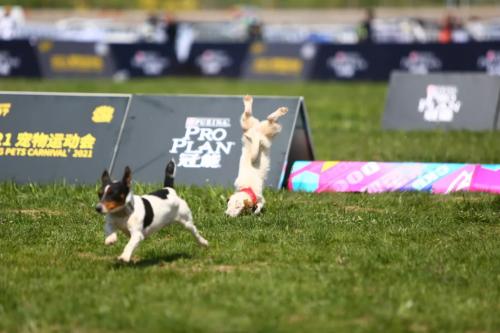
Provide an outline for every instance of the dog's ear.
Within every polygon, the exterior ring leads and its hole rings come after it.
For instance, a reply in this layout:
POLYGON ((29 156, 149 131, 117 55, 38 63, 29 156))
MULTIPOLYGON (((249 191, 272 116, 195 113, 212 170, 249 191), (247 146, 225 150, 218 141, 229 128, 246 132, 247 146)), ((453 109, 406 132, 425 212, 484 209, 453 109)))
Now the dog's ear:
POLYGON ((109 174, 107 170, 104 170, 103 174, 102 172, 101 181, 103 186, 110 184, 112 182, 109 174))
POLYGON ((253 206, 253 202, 250 200, 246 199, 245 198, 244 203, 245 208, 252 208, 253 206))
POLYGON ((129 166, 126 166, 124 172, 123 179, 122 177, 122 182, 128 187, 130 187, 132 178, 132 174, 131 170, 129 166))

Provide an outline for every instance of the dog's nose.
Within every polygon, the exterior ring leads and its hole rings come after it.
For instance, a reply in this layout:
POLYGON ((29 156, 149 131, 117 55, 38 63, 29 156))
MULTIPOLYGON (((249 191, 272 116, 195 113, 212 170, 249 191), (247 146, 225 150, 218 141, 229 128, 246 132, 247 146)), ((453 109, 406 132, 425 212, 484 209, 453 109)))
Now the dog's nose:
POLYGON ((103 208, 102 205, 103 204, 98 203, 97 205, 96 203, 95 209, 98 213, 102 213, 103 208))

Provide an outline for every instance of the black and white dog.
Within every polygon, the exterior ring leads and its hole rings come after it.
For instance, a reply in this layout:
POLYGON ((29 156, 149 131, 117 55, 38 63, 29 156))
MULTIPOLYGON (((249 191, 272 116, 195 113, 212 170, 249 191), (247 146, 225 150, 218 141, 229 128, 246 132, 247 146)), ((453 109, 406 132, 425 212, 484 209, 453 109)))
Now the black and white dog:
POLYGON ((208 242, 199 233, 193 222, 192 214, 186 202, 178 196, 174 188, 175 163, 171 161, 166 165, 164 184, 164 188, 143 196, 134 195, 131 188, 132 177, 130 167, 126 167, 121 181, 112 181, 106 169, 101 176, 102 186, 98 193, 100 201, 95 207, 98 212, 105 215, 105 245, 113 245, 117 240, 117 230, 120 230, 131 238, 118 259, 129 263, 133 252, 140 242, 156 231, 172 223, 176 222, 182 225, 191 232, 201 246, 208 246, 208 242))

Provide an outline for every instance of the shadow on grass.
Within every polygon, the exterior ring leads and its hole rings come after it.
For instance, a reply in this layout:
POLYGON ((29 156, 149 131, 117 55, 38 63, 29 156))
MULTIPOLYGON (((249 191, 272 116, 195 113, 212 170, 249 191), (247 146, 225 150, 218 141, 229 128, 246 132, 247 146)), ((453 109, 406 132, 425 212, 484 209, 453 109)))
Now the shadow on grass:
POLYGON ((500 194, 498 197, 497 195, 493 201, 493 206, 495 211, 500 212, 500 194))
POLYGON ((193 257, 191 254, 180 252, 176 253, 172 253, 165 256, 155 257, 144 259, 138 261, 134 261, 127 263, 116 261, 113 265, 113 267, 118 269, 123 268, 146 268, 152 266, 160 266, 164 264, 174 262, 181 259, 192 259, 193 257))

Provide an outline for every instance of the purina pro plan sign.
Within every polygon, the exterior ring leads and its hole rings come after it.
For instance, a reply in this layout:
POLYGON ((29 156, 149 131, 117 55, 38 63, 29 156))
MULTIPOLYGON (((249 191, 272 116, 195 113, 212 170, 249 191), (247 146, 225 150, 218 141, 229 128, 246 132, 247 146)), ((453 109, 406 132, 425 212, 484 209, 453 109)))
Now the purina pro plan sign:
POLYGON ((387 129, 410 130, 432 130, 436 129, 449 130, 472 130, 479 131, 499 129, 499 119, 500 77, 490 76, 485 74, 471 73, 437 73, 421 75, 398 72, 394 72, 391 76, 385 110, 382 123, 383 128, 387 129))
MULTIPOLYGON (((115 159, 112 164, 112 174, 118 178, 127 164, 132 168, 133 180, 150 183, 162 183, 166 162, 172 158, 177 162, 176 179, 177 184, 196 185, 212 185, 232 187, 237 176, 242 145, 241 141, 242 133, 240 118, 243 111, 242 96, 159 95, 134 95, 132 101, 115 159)), ((301 97, 266 97, 254 96, 253 113, 259 119, 264 119, 279 107, 283 106, 288 108, 290 112, 279 120, 283 130, 274 138, 271 150, 271 166, 266 185, 275 188, 280 188, 283 184, 292 162, 297 159, 314 159, 304 102, 301 97)))

